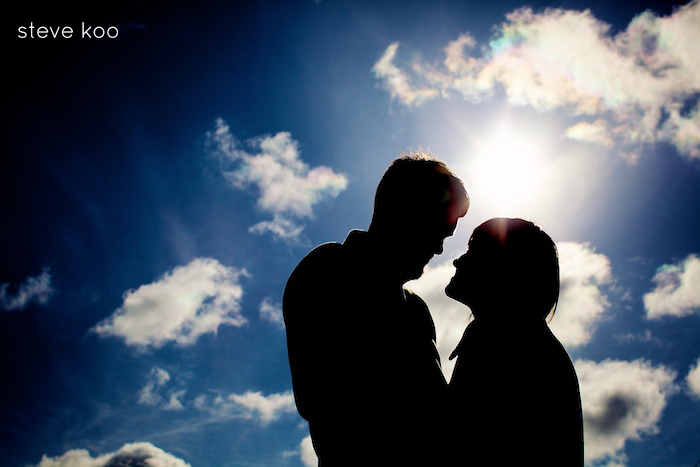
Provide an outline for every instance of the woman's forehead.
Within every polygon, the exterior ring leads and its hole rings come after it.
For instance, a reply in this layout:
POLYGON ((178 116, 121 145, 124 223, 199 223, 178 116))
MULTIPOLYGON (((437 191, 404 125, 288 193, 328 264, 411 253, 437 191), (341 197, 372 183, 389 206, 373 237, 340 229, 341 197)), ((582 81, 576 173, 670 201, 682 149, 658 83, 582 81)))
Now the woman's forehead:
POLYGON ((492 238, 492 235, 488 232, 481 229, 476 229, 473 233, 468 242, 468 248, 472 248, 476 246, 479 247, 484 246, 487 242, 488 239, 492 238))

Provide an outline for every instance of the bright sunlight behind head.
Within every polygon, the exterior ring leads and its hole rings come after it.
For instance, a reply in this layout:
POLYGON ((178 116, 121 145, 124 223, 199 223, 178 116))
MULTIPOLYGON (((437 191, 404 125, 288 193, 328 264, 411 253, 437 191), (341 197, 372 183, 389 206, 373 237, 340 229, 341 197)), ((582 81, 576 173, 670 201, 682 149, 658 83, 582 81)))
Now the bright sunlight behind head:
POLYGON ((507 216, 520 217, 527 214, 536 203, 545 195, 548 175, 548 149, 545 136, 532 131, 528 128, 517 127, 510 122, 508 118, 502 118, 492 131, 485 133, 482 137, 475 140, 468 158, 469 172, 475 175, 469 187, 475 202, 488 212, 490 216, 507 216))

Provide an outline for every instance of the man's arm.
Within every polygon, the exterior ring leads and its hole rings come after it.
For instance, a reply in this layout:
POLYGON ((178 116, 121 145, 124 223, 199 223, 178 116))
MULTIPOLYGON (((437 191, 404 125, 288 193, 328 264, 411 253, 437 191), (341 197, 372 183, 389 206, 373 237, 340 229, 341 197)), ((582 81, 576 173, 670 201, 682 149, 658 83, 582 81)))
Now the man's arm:
POLYGON ((285 289, 283 301, 283 310, 287 336, 288 354, 296 403, 300 415, 309 421, 323 411, 329 392, 326 386, 329 382, 327 372, 333 352, 329 342, 333 331, 328 323, 335 310, 334 303, 338 298, 334 296, 334 269, 340 246, 336 244, 325 244, 316 248, 303 259, 290 276, 285 289))

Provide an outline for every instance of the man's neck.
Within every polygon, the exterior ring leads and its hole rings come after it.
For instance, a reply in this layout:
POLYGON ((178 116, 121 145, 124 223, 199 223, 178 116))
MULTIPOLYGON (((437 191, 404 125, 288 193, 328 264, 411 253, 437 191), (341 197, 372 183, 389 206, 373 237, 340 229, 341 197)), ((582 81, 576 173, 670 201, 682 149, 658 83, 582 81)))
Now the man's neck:
POLYGON ((400 288, 410 279, 406 277, 405 271, 401 271, 397 266, 400 263, 399 258, 399 253, 395 241, 387 235, 371 230, 364 232, 359 230, 356 234, 362 237, 356 239, 362 242, 364 252, 368 255, 368 267, 374 268, 372 273, 376 275, 384 282, 400 288))

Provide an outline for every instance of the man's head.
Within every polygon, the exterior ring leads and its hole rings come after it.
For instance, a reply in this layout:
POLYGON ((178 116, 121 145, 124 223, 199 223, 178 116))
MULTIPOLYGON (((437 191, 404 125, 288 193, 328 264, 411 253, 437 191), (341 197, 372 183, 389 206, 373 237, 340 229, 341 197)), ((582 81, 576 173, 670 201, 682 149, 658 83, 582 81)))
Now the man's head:
POLYGON ((469 197, 461 180, 449 169, 445 163, 423 152, 419 152, 409 155, 405 155, 393 161, 383 176, 376 191, 373 215, 369 230, 372 234, 381 239, 393 261, 406 280, 420 277, 425 266, 434 254, 442 253, 444 239, 453 233, 458 219, 466 214, 469 206, 469 197))

